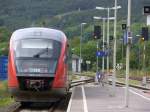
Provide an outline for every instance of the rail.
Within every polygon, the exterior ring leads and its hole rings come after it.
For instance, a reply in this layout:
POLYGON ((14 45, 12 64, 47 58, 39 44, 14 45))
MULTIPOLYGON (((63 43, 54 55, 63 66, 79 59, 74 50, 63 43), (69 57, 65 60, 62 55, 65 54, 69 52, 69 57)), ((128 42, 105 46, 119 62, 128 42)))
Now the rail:
POLYGON ((71 84, 70 88, 80 85, 87 84, 85 83, 90 83, 94 82, 94 78, 88 78, 90 79, 80 80, 71 82, 71 84))
POLYGON ((25 105, 21 105, 20 103, 16 102, 11 105, 1 112, 33 112, 31 111, 39 112, 43 111, 44 112, 59 112, 57 111, 62 112, 66 112, 68 105, 71 95, 71 92, 67 94, 67 95, 56 102, 42 103, 33 103, 25 105))

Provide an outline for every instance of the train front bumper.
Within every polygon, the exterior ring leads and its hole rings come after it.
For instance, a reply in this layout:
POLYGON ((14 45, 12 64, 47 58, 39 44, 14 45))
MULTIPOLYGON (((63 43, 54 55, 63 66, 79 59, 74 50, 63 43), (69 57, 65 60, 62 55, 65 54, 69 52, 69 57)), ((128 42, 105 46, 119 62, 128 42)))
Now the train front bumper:
POLYGON ((24 102, 53 102, 58 100, 63 97, 67 94, 66 91, 66 89, 64 88, 51 88, 50 90, 46 91, 24 91, 17 88, 9 88, 9 90, 12 96, 14 97, 15 101, 24 102))

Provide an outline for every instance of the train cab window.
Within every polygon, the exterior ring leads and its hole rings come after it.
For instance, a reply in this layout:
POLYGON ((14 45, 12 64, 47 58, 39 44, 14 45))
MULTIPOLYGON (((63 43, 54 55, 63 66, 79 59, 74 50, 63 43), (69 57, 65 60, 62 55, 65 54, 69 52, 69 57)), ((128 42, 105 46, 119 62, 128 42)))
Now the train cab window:
POLYGON ((50 58, 56 56, 54 57, 58 57, 60 52, 60 43, 56 41, 52 40, 44 39, 28 39, 24 40, 21 40, 16 42, 15 53, 16 53, 16 57, 36 57, 36 55, 38 55, 37 57, 42 57, 40 58, 45 57, 50 58))
POLYGON ((25 39, 23 40, 19 40, 14 43, 15 61, 17 69, 17 72, 22 73, 34 73, 38 74, 43 73, 55 73, 55 71, 57 64, 58 59, 60 55, 61 45, 61 43, 57 41, 48 39, 25 39))

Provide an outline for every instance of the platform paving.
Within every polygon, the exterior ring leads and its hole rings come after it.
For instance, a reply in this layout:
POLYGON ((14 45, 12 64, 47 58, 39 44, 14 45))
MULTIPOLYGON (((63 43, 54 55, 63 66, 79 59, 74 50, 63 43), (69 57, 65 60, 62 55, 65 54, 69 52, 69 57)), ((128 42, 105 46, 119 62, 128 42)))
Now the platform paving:
POLYGON ((71 102, 70 112, 146 112, 150 112, 150 94, 145 93, 140 90, 130 88, 130 95, 129 93, 130 98, 129 102, 129 106, 127 109, 125 106, 125 88, 121 87, 117 87, 116 90, 116 95, 114 96, 113 97, 111 93, 113 88, 107 85, 106 84, 103 88, 101 85, 88 84, 90 85, 85 85, 84 88, 86 98, 87 110, 85 111, 83 101, 83 97, 82 88, 80 87, 76 87, 74 90, 74 94, 72 98, 72 104, 71 102))
POLYGON ((73 95, 73 99, 72 100, 70 112, 84 112, 83 107, 83 103, 82 96, 83 98, 82 93, 81 87, 76 87, 73 92, 74 92, 73 95))

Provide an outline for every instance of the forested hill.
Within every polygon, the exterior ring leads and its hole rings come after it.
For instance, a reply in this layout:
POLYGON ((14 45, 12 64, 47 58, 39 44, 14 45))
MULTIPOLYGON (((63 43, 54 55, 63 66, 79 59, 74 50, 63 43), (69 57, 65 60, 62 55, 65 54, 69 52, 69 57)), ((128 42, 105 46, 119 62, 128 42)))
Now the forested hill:
MULTIPOLYGON (((90 21, 91 20, 95 10, 94 11, 95 6, 99 6, 110 7, 114 6, 114 1, 116 0, 0 0, 0 26, 6 26, 11 29, 16 29, 22 27, 35 26, 33 25, 40 24, 43 20, 45 23, 45 21, 50 25, 54 27, 63 27, 62 24, 56 22, 63 22, 66 20, 60 21, 60 19, 57 21, 53 21, 52 19, 57 15, 57 16, 60 15, 70 14, 71 17, 71 13, 68 12, 75 12, 79 11, 80 13, 76 16, 83 16, 81 17, 83 18, 78 17, 74 18, 77 20, 72 20, 68 22, 72 23, 71 21, 75 22, 76 24, 76 21, 80 23, 81 21, 82 23, 83 19, 87 19, 87 21, 90 21), (86 17, 82 17, 84 16, 86 16, 86 17)), ((135 20, 141 16, 142 14, 143 1, 148 1, 146 0, 132 0, 133 2, 133 6, 132 8, 134 12, 138 12, 139 13, 135 13, 137 18, 135 18, 135 20)), ((118 0, 118 5, 122 5, 122 9, 118 12, 120 12, 120 17, 122 17, 126 18, 127 4, 127 0, 118 0)), ((69 24, 65 22, 64 24, 69 24)))

